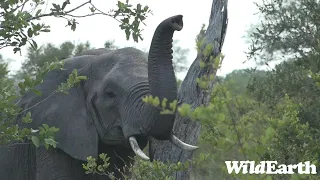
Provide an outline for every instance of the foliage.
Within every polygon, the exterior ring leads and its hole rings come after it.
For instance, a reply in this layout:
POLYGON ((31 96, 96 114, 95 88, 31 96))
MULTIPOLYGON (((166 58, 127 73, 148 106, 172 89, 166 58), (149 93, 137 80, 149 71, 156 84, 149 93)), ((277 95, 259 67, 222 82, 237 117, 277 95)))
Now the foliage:
MULTIPOLYGON (((11 144, 17 142, 25 142, 26 139, 31 140, 36 146, 43 145, 47 148, 51 145, 55 147, 57 143, 54 139, 54 135, 60 129, 53 127, 49 127, 48 125, 44 124, 37 129, 22 128, 24 124, 32 122, 31 115, 28 111, 32 108, 36 107, 37 104, 27 109, 22 109, 17 106, 21 97, 25 94, 29 92, 35 93, 37 95, 42 96, 41 92, 36 89, 36 86, 42 82, 44 77, 49 71, 63 67, 63 63, 59 62, 60 63, 45 63, 44 67, 41 69, 35 78, 31 78, 30 76, 26 76, 23 81, 18 84, 19 85, 20 93, 16 93, 14 86, 14 81, 6 77, 6 76, 0 79, 1 83, 0 88, 1 88, 0 99, 0 146, 5 145, 9 143, 11 144), (20 116, 23 122, 17 122, 15 118, 20 116), (25 117, 21 117, 24 113, 25 117)), ((77 75, 75 70, 66 83, 62 84, 59 89, 54 92, 48 97, 45 100, 49 98, 54 94, 58 92, 63 92, 68 90, 67 88, 73 87, 80 81, 84 79, 83 77, 77 75)))
MULTIPOLYGON (((50 146, 56 148, 57 143, 54 139, 55 133, 56 133, 60 130, 59 129, 54 127, 50 127, 46 124, 43 124, 42 127, 39 127, 39 137, 35 136, 32 136, 31 139, 33 143, 36 147, 38 147, 42 144, 44 145, 47 150, 50 146)), ((30 118, 30 117, 31 116, 27 117, 30 118)))
POLYGON ((313 127, 319 127, 319 123, 318 120, 320 116, 320 113, 317 107, 320 105, 318 99, 320 91, 314 80, 310 76, 309 71, 296 65, 294 62, 283 62, 275 67, 273 71, 267 73, 267 77, 253 80, 253 82, 249 84, 249 91, 252 96, 260 102, 265 103, 270 109, 274 109, 279 100, 283 98, 285 94, 288 94, 295 103, 300 104, 298 113, 299 119, 303 122, 307 122, 313 127))
POLYGON ((115 43, 114 40, 112 41, 109 40, 105 42, 104 47, 111 50, 118 49, 119 47, 113 44, 115 43))
POLYGON ((9 0, 7 1, 1 1, 0 4, 1 11, 0 12, 0 50, 4 47, 14 47, 12 51, 16 52, 20 51, 22 46, 26 45, 28 43, 35 49, 37 49, 37 44, 32 38, 39 35, 43 32, 50 32, 50 26, 45 23, 39 21, 46 17, 53 17, 65 19, 67 20, 67 26, 70 26, 73 31, 75 30, 78 23, 76 19, 100 14, 110 17, 116 20, 120 23, 119 27, 125 31, 126 37, 128 39, 132 36, 133 40, 137 42, 142 39, 140 26, 151 12, 148 6, 143 6, 140 4, 133 6, 128 0, 124 3, 118 0, 117 9, 112 9, 107 13, 100 10, 89 0, 78 6, 70 8, 71 4, 70 0, 66 0, 61 4, 52 3, 52 7, 50 8, 50 12, 45 12, 46 6, 48 0, 9 0), (87 6, 90 11, 89 13, 81 15, 73 15, 74 11, 85 8, 87 6))
POLYGON ((9 73, 8 69, 8 65, 5 61, 1 55, 0 56, 0 79, 4 78, 9 73))
MULTIPOLYGON (((258 162, 265 160, 277 161, 280 163, 289 164, 310 161, 317 165, 319 147, 317 139, 319 136, 318 128, 312 127, 308 123, 300 121, 298 115, 300 106, 290 99, 288 95, 284 95, 274 106, 276 108, 270 109, 266 103, 259 102, 250 96, 245 88, 240 93, 238 89, 232 89, 238 85, 230 80, 223 79, 216 85, 212 94, 212 101, 208 107, 202 108, 200 121, 202 122, 202 128, 200 143, 201 151, 197 153, 210 152, 210 158, 206 162, 195 167, 195 171, 192 175, 194 179, 212 179, 213 176, 219 179, 263 179, 263 176, 255 175, 246 175, 240 174, 231 176, 227 173, 226 168, 225 161, 236 160, 248 160, 258 162)), ((272 179, 294 179, 296 175, 272 175, 272 179)), ((250 79, 243 70, 242 81, 250 79)), ((316 179, 318 177, 310 175, 308 179, 316 179)))
MULTIPOLYGON (((72 30, 75 30, 77 22, 71 13, 87 4, 91 5, 90 9, 92 13, 84 16, 89 16, 97 14, 103 14, 117 19, 118 15, 124 19, 117 20, 121 23, 120 28, 125 31, 128 40, 131 34, 134 40, 142 39, 140 32, 139 26, 150 12, 148 6, 142 7, 139 3, 135 8, 126 1, 126 3, 118 2, 118 10, 114 10, 109 13, 104 13, 98 9, 89 1, 81 5, 70 10, 64 10, 71 3, 67 0, 61 5, 53 3, 49 13, 42 12, 41 6, 46 2, 41 0, 34 1, 26 0, 17 1, 13 0, 0 2, 0 6, 3 12, 0 12, 1 21, 0 36, 0 42, 1 48, 11 46, 16 53, 28 43, 32 46, 29 49, 28 59, 25 63, 20 78, 24 80, 18 84, 19 94, 14 89, 14 81, 8 78, 7 66, 1 63, 1 78, 0 109, 0 145, 6 145, 18 142, 25 142, 29 140, 37 147, 44 145, 47 149, 51 146, 55 148, 58 142, 54 140, 55 133, 60 130, 55 127, 50 127, 44 124, 36 129, 32 129, 22 128, 24 124, 32 122, 30 109, 36 107, 39 102, 33 106, 26 109, 21 109, 17 106, 19 99, 27 93, 34 93, 39 96, 43 95, 36 87, 43 81, 43 77, 50 71, 63 68, 63 59, 70 57, 72 53, 78 54, 85 49, 91 48, 89 43, 79 46, 74 51, 75 47, 71 42, 64 42, 59 49, 50 44, 44 47, 38 49, 38 45, 32 38, 39 35, 42 32, 49 32, 49 26, 35 21, 48 16, 53 16, 67 19, 68 23, 72 30), (25 10, 26 3, 31 3, 31 11, 25 10), (15 117, 24 116, 21 122, 17 122, 15 117), (132 23, 130 21, 131 17, 135 17, 132 23), (35 15, 32 11, 36 11, 35 15)), ((156 161, 153 164, 137 161, 139 170, 133 169, 137 178, 158 179, 158 178, 171 179, 169 175, 178 170, 182 165, 178 163, 177 165, 168 166, 156 161), (157 171, 149 171, 152 169, 157 171), (156 174, 151 172, 158 172, 156 174)), ((54 92, 43 100, 46 100, 56 93, 67 93, 67 90, 77 85, 81 80, 85 80, 87 77, 79 76, 76 70, 74 70, 67 81, 62 83, 54 92)), ((88 164, 84 164, 83 166, 87 173, 102 173, 104 168, 109 167, 107 155, 103 154, 98 155, 103 161, 103 165, 97 165, 94 158, 88 157, 88 164)))
MULTIPOLYGON (((318 42, 319 33, 318 28, 320 24, 318 8, 320 4, 318 0, 302 0, 298 1, 290 0, 264 0, 256 4, 259 11, 259 16, 261 20, 261 23, 253 25, 248 34, 248 38, 251 42, 250 48, 249 57, 257 60, 263 64, 270 61, 277 61, 281 59, 283 60, 294 57, 304 58, 308 55, 310 51, 318 51, 319 41, 318 42)), ((313 65, 317 65, 317 61, 312 61, 313 65)))
MULTIPOLYGON (((246 75, 244 70, 234 72, 222 79, 218 79, 213 92, 211 103, 206 107, 192 111, 186 106, 186 115, 192 115, 193 119, 201 121, 203 129, 201 133, 200 147, 202 147, 202 152, 212 152, 207 162, 196 167, 193 178, 210 179, 214 176, 217 179, 319 179, 314 175, 274 175, 267 177, 257 175, 227 174, 225 160, 248 160, 252 161, 275 160, 279 163, 289 164, 310 161, 319 167, 319 146, 318 142, 319 136, 318 108, 319 84, 319 52, 316 15, 319 1, 307 0, 296 2, 288 0, 271 1, 265 0, 258 7, 263 19, 262 23, 254 27, 248 36, 252 42, 251 51, 248 57, 258 59, 261 64, 268 64, 268 61, 287 60, 268 72, 260 71, 251 72, 246 75)), ((202 43, 200 39, 197 43, 200 48, 202 43)), ((201 68, 207 65, 201 62, 201 68)))
MULTIPOLYGON (((26 59, 24 61, 20 70, 16 73, 15 72, 14 78, 17 80, 22 79, 25 75, 29 75, 33 76, 37 74, 38 70, 43 67, 45 63, 58 62, 74 56, 78 55, 83 52, 94 48, 92 46, 89 41, 83 42, 76 44, 69 41, 65 41, 58 46, 53 45, 52 43, 48 43, 39 47, 38 49, 32 49, 34 48, 28 46, 26 59)), ((118 48, 115 44, 114 46, 114 41, 109 40, 104 43, 105 48, 112 50, 118 48)))
POLYGON ((112 179, 114 179, 114 173, 109 173, 105 171, 109 166, 110 164, 108 162, 110 158, 106 156, 108 155, 104 153, 100 153, 102 154, 99 154, 99 160, 102 160, 102 164, 98 164, 96 158, 94 158, 91 156, 87 157, 87 162, 86 164, 82 164, 83 168, 85 169, 85 173, 88 174, 93 174, 106 175, 110 177, 112 179))
POLYGON ((47 63, 58 62, 65 59, 69 58, 75 55, 79 54, 84 51, 87 50, 91 49, 91 46, 89 42, 81 43, 77 44, 77 45, 69 41, 65 41, 67 42, 64 42, 58 47, 50 43, 41 46, 37 49, 32 49, 34 48, 28 46, 26 59, 24 61, 21 68, 13 77, 17 80, 24 78, 25 75, 35 76, 38 73, 39 69, 43 68, 44 64, 47 63))
POLYGON ((174 40, 172 44, 173 54, 173 66, 176 73, 179 72, 186 72, 188 70, 187 63, 187 59, 189 51, 189 49, 183 48, 180 45, 179 47, 179 42, 178 40, 174 40))
POLYGON ((73 53, 74 55, 78 55, 83 52, 88 50, 92 49, 91 44, 90 45, 89 41, 84 42, 86 43, 81 43, 77 45, 76 46, 73 53))
MULTIPOLYGON (((169 180, 174 180, 173 174, 178 171, 188 170, 193 166, 197 166, 207 160, 208 156, 201 154, 199 157, 195 158, 191 161, 187 161, 183 163, 179 162, 175 163, 169 163, 171 162, 164 163, 155 159, 153 162, 146 161, 139 159, 135 158, 134 164, 126 165, 123 170, 128 169, 127 173, 121 173, 123 179, 156 180, 160 179, 169 180)), ((87 158, 87 162, 82 165, 85 170, 87 174, 96 174, 108 176, 111 179, 116 179, 114 176, 114 172, 110 173, 106 171, 110 164, 108 162, 110 158, 105 153, 100 154, 98 159, 91 157, 91 156, 87 158)))

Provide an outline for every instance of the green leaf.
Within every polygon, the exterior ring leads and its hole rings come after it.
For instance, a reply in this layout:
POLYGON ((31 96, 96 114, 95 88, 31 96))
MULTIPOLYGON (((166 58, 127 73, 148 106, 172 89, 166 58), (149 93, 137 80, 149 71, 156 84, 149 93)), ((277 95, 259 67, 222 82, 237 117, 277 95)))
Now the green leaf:
POLYGON ((40 145, 40 141, 38 137, 36 136, 32 136, 31 139, 33 143, 36 147, 39 147, 40 145))
POLYGON ((52 147, 56 148, 56 141, 55 141, 51 138, 46 138, 44 139, 45 143, 47 143, 49 145, 54 146, 52 147))
POLYGON ((89 8, 92 13, 94 13, 96 9, 93 7, 89 7, 89 8))
POLYGON ((266 135, 268 138, 272 138, 275 133, 275 131, 272 127, 268 127, 266 131, 266 135))
POLYGON ((42 32, 50 32, 50 29, 46 28, 44 29, 39 30, 42 32))
POLYGON ((78 79, 81 80, 86 80, 89 79, 85 76, 78 76, 78 79))
POLYGON ((21 83, 18 83, 19 88, 23 90, 25 89, 25 86, 23 82, 19 82, 21 83))
POLYGON ((20 48, 16 47, 13 49, 14 53, 15 53, 21 50, 20 48))
POLYGON ((28 37, 32 37, 33 36, 33 32, 31 28, 29 28, 28 31, 28 37))
POLYGON ((38 9, 35 15, 35 17, 39 16, 42 10, 40 9, 38 9))
POLYGON ((126 36, 126 40, 129 40, 131 34, 130 29, 126 28, 125 31, 126 36))
POLYGON ((204 68, 206 66, 205 62, 201 60, 200 63, 200 68, 204 68))
POLYGON ((33 40, 30 41, 32 42, 28 41, 32 48, 35 50, 38 48, 37 43, 33 40))
POLYGON ((45 130, 49 129, 49 126, 46 124, 41 125, 43 126, 45 130))
POLYGON ((63 2, 63 4, 61 8, 63 11, 67 5, 71 3, 70 2, 69 0, 65 0, 65 2, 63 2))
POLYGON ((36 95, 41 96, 42 94, 42 92, 36 89, 32 88, 31 91, 35 93, 36 95))
POLYGON ((48 150, 50 146, 48 145, 50 144, 45 143, 44 145, 47 150, 48 150))
POLYGON ((61 10, 60 5, 53 3, 52 4, 55 9, 53 10, 57 11, 60 11, 61 10))
POLYGON ((129 23, 129 19, 128 18, 124 18, 123 17, 122 22, 126 24, 129 23))
POLYGON ((32 85, 32 81, 29 75, 28 74, 25 78, 25 85, 27 85, 29 87, 33 86, 32 85))
POLYGON ((19 96, 15 95, 9 95, 11 96, 7 97, 7 99, 10 103, 11 102, 19 98, 19 96))

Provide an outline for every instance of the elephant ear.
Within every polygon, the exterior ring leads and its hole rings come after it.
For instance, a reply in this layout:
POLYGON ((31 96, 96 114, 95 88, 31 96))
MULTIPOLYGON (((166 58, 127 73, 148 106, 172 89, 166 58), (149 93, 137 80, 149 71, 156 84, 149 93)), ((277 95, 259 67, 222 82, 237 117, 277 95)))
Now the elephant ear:
POLYGON ((64 70, 55 70, 48 73, 45 78, 43 83, 36 87, 36 88, 42 92, 42 96, 38 96, 32 93, 28 93, 21 99, 20 104, 24 110, 30 108, 29 110, 23 113, 31 112, 33 122, 26 126, 34 129, 45 124, 59 128, 59 130, 54 139, 58 142, 57 147, 61 149, 75 159, 86 161, 88 156, 98 157, 98 135, 94 124, 86 108, 86 95, 82 84, 73 88, 68 91, 69 94, 59 93, 53 93, 63 81, 64 84, 68 78, 73 68, 81 69, 78 67, 83 67, 85 63, 85 59, 92 60, 87 56, 84 57, 79 57, 71 59, 73 61, 66 62, 64 70), (73 63, 77 61, 77 64, 73 63))

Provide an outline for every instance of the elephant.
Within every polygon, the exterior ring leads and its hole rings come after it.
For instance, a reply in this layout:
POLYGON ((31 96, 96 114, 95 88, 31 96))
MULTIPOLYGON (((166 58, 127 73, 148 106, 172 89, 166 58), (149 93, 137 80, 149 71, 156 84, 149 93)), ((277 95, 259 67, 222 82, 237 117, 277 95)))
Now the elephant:
MULTIPOLYGON (((42 146, 36 148, 32 143, 11 144, 0 149, 0 177, 4 180, 34 179, 39 180, 73 180, 106 179, 106 176, 94 175, 86 175, 82 165, 86 161, 88 156, 97 157, 101 153, 106 153, 110 158, 110 166, 106 171, 113 172, 117 178, 121 178, 121 173, 126 164, 134 162, 132 157, 138 156, 144 160, 151 160, 142 150, 147 146, 150 137, 160 140, 168 140, 176 146, 188 151, 197 150, 197 146, 187 144, 178 139, 174 134, 173 129, 176 114, 160 114, 161 109, 142 101, 142 98, 150 95, 157 96, 161 100, 165 98, 170 102, 177 100, 177 84, 172 63, 172 42, 174 31, 180 31, 183 27, 182 15, 176 15, 163 20, 155 30, 148 54, 135 48, 129 47, 113 50, 100 49, 88 50, 78 55, 64 60, 64 68, 50 71, 44 78, 43 82, 35 87, 43 93, 40 97, 31 92, 26 93, 19 101, 18 105, 23 109, 31 112, 32 122, 21 126, 35 129, 43 124, 60 128, 55 137, 58 143, 56 148, 46 149, 42 146), (70 74, 76 68, 79 75, 86 76, 87 80, 82 81, 76 86, 68 90, 68 94, 58 93, 53 93, 62 82, 66 82, 70 74)), ((17 119, 21 119, 26 114, 22 113, 17 119)))

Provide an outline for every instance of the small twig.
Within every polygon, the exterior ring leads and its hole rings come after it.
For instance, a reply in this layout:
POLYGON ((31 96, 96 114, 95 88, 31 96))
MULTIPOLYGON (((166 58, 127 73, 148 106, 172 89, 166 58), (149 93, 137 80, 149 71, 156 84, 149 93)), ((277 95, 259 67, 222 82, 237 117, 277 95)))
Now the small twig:
POLYGON ((7 47, 11 46, 10 45, 10 44, 6 42, 5 45, 1 46, 0 45, 0 49, 7 47))
MULTIPOLYGON (((95 15, 105 15, 111 17, 120 23, 121 23, 121 21, 117 19, 112 15, 104 12, 99 9, 98 9, 90 0, 86 2, 68 11, 62 12, 63 13, 59 14, 59 17, 67 16, 79 18, 87 17, 95 15), (68 13, 70 13, 88 4, 89 4, 93 7, 93 8, 99 12, 100 13, 95 13, 84 15, 73 15, 68 13)), ((28 21, 28 22, 32 20, 44 17, 53 16, 57 15, 56 14, 55 12, 49 12, 51 13, 43 14, 42 14, 38 16, 32 17, 26 20, 28 21)))
POLYGON ((96 10, 102 14, 113 18, 117 21, 121 23, 121 21, 117 19, 113 16, 110 14, 105 13, 97 8, 94 4, 90 2, 90 5, 96 10))
POLYGON ((118 157, 125 165, 126 163, 123 158, 119 156, 116 152, 115 150, 114 152, 117 158, 118 157))
POLYGON ((27 22, 40 18, 49 16, 53 16, 54 14, 52 11, 51 13, 39 15, 39 16, 32 17, 26 20, 27 22))
POLYGON ((25 4, 30 0, 26 0, 21 6, 20 12, 21 11, 23 11, 25 4))
POLYGON ((45 11, 44 12, 47 10, 49 1, 46 2, 45 11))
POLYGON ((105 15, 102 13, 91 13, 93 14, 81 15, 77 15, 65 14, 65 16, 68 16, 76 18, 80 18, 87 17, 95 15, 105 15))
POLYGON ((23 96, 15 103, 15 106, 17 106, 20 102, 22 100, 23 96))
MULTIPOLYGON (((52 13, 42 14, 38 16, 32 17, 26 20, 28 21, 28 22, 32 20, 44 17, 53 16, 55 15, 55 12, 50 12, 52 13)), ((89 3, 91 3, 91 0, 88 1, 70 10, 65 12, 65 13, 62 14, 65 15, 74 11, 89 3)))
POLYGON ((91 3, 92 5, 91 0, 88 0, 88 1, 70 10, 65 12, 66 13, 70 13, 80 8, 85 5, 90 3, 90 5, 91 3))
POLYGON ((48 96, 44 99, 40 101, 34 105, 27 108, 20 112, 21 113, 19 113, 15 115, 19 115, 23 113, 23 112, 27 112, 26 111, 31 109, 35 107, 48 99, 58 92, 56 89, 55 91, 54 91, 48 96))
POLYGON ((26 0, 23 4, 19 5, 11 10, 10 13, 13 13, 14 12, 21 7, 21 12, 23 10, 24 6, 26 3, 27 2, 30 0, 26 0))

